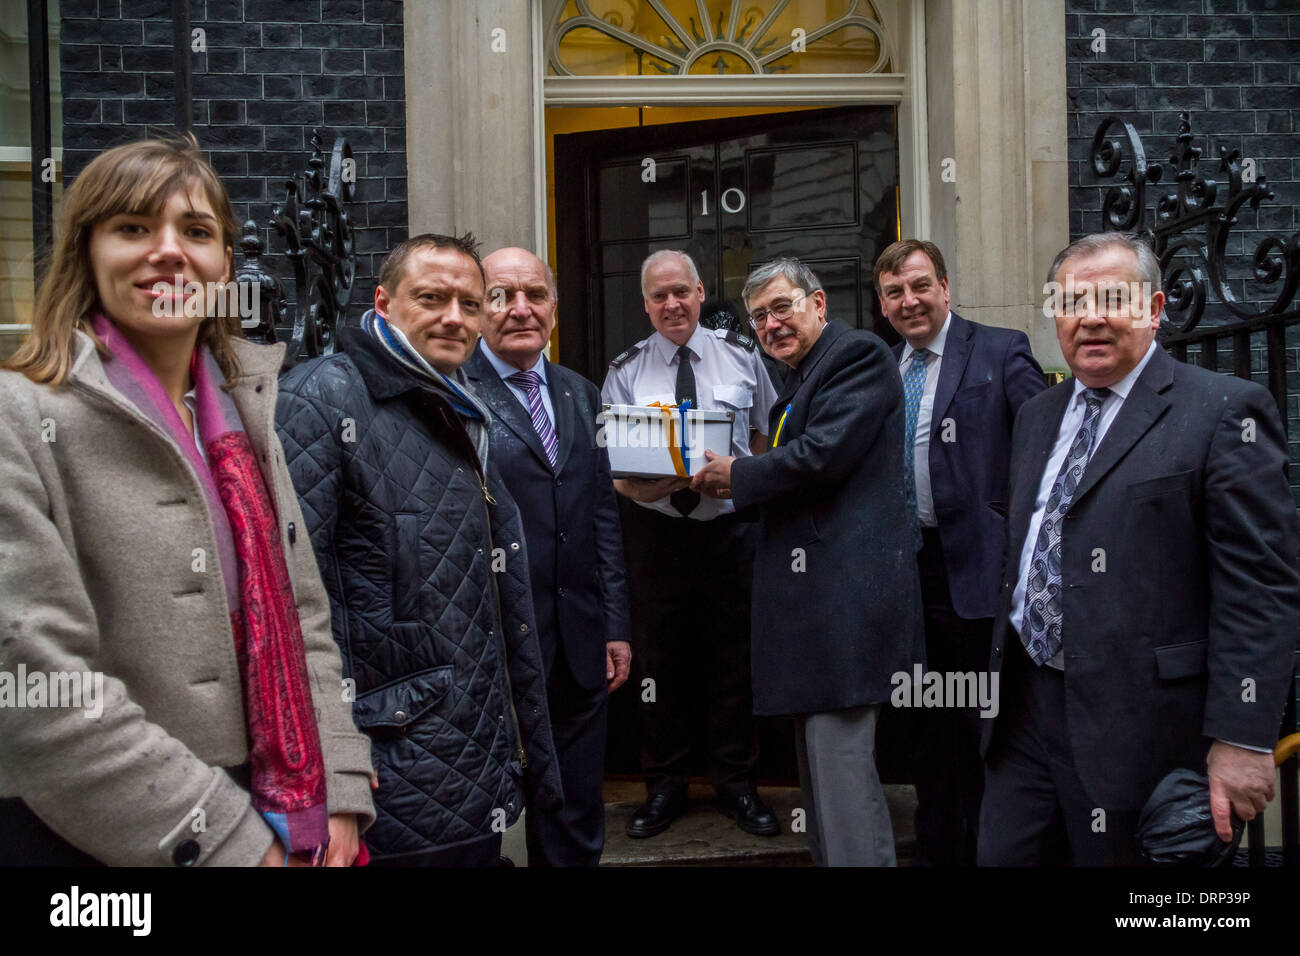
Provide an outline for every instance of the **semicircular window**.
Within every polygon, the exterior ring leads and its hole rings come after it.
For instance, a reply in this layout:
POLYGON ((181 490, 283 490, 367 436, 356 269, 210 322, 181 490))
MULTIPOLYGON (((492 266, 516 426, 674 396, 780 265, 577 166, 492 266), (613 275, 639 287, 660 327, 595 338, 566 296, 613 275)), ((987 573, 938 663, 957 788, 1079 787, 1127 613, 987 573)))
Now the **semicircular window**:
POLYGON ((868 0, 568 0, 558 4, 548 29, 548 73, 555 76, 652 75, 865 74, 891 72, 890 42, 874 8, 868 0))

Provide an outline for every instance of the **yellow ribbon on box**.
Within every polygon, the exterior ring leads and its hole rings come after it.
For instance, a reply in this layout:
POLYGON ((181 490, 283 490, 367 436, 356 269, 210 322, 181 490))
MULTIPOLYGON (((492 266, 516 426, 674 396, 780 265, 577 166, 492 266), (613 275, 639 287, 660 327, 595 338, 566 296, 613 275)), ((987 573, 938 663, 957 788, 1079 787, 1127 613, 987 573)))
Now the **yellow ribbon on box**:
POLYGON ((668 437, 670 457, 678 477, 690 477, 682 453, 680 441, 676 426, 676 413, 677 405, 669 405, 659 402, 651 403, 647 407, 659 408, 663 417, 664 427, 668 437))

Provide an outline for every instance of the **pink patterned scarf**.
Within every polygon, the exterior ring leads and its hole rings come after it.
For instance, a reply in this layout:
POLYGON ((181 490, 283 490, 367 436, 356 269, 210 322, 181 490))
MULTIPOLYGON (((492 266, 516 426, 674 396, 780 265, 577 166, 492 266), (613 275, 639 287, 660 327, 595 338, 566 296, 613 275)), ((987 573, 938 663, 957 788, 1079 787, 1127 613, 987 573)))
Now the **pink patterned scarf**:
POLYGON ((329 838, 323 753, 315 719, 301 629, 272 501, 233 398, 220 387, 226 379, 207 347, 196 349, 190 363, 197 404, 196 431, 208 458, 205 464, 193 438, 153 372, 113 323, 99 313, 91 321, 95 333, 112 354, 103 366, 110 383, 173 439, 198 475, 217 537, 219 562, 229 606, 249 728, 252 800, 289 852, 311 853, 315 864, 322 863, 329 838))

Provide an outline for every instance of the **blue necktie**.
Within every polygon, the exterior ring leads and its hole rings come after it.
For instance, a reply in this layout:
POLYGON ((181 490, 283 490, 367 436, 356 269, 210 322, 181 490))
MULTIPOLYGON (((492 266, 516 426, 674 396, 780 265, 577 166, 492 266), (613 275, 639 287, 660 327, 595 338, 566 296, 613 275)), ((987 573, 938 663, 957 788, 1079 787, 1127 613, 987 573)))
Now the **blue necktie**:
POLYGON ((1030 656, 1039 665, 1049 662, 1062 647, 1061 564, 1061 530, 1063 521, 1095 446, 1102 405, 1111 392, 1108 388, 1084 390, 1087 411, 1051 488, 1036 540, 1028 574, 1021 640, 1030 656))
POLYGON ((909 512, 913 525, 914 550, 920 551, 922 544, 916 496, 914 463, 915 451, 915 440, 920 406, 923 396, 928 367, 927 360, 930 353, 925 347, 912 352, 911 362, 903 376, 903 387, 905 399, 905 440, 904 444, 905 476, 909 512))

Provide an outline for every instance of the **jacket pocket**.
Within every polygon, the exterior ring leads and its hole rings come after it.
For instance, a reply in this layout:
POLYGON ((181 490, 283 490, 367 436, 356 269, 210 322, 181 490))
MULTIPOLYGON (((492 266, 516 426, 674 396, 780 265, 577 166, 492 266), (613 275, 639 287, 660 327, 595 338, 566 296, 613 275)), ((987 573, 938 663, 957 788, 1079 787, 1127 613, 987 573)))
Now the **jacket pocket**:
POLYGON ((420 531, 421 516, 413 513, 396 513, 395 518, 395 536, 393 556, 393 614, 395 620, 406 621, 421 620, 420 599, 423 583, 420 571, 420 554, 421 550, 420 531))
POLYGON ((1147 498, 1179 493, 1184 497, 1190 496, 1192 470, 1159 477, 1130 484, 1128 488, 1128 496, 1132 499, 1147 498))
POLYGON ((1154 648, 1154 653, 1158 678, 1165 680, 1174 680, 1196 676, 1206 673, 1208 642, 1203 640, 1172 645, 1161 646, 1154 648))
POLYGON ((742 385, 714 385, 713 391, 714 402, 739 410, 751 408, 753 391, 750 387, 742 385))
POLYGON ((354 702, 353 713, 357 726, 366 732, 387 731, 404 732, 410 725, 442 699, 451 687, 453 680, 453 665, 442 665, 422 672, 405 679, 363 694, 354 702))
POLYGON ((959 389, 955 393, 953 397, 953 401, 958 402, 981 401, 987 398, 991 391, 992 385, 990 381, 986 381, 959 389))

